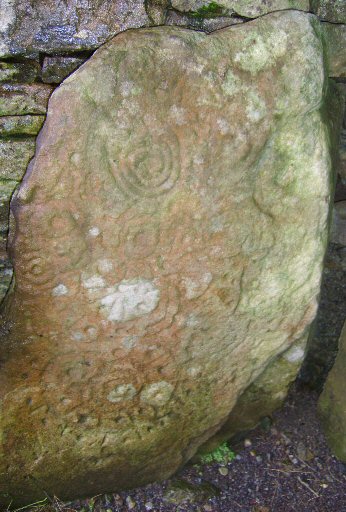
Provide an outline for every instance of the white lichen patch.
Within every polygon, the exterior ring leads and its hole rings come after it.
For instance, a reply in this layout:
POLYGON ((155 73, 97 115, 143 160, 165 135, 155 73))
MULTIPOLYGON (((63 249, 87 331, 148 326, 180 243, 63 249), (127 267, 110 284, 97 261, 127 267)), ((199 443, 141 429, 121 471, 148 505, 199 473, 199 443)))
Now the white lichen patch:
POLYGON ((263 119, 267 112, 266 105, 262 98, 259 95, 252 91, 247 94, 247 100, 246 113, 247 117, 250 121, 255 123, 263 119))
POLYGON ((122 347, 126 350, 131 350, 136 347, 139 337, 134 335, 129 335, 125 337, 121 342, 122 347))
POLYGON ((89 236, 93 237, 97 237, 100 233, 100 229, 97 227, 93 227, 91 228, 90 228, 88 232, 89 236))
POLYGON ((277 30, 268 37, 263 38, 261 34, 251 34, 243 44, 243 50, 236 54, 234 60, 243 70, 248 71, 253 75, 257 74, 258 72, 275 64, 275 60, 285 55, 287 49, 288 35, 284 30, 277 30))
POLYGON ((84 334, 80 331, 76 331, 72 333, 71 338, 75 341, 81 341, 85 339, 85 338, 84 334))
POLYGON ((162 406, 166 404, 170 399, 172 395, 174 387, 169 383, 165 381, 161 381, 159 382, 153 383, 149 385, 145 386, 140 395, 140 400, 145 403, 154 406, 162 406))
POLYGON ((226 135, 230 130, 230 126, 228 122, 224 119, 222 118, 220 118, 216 120, 218 127, 219 130, 222 135, 226 135))
POLYGON ((102 298, 100 302, 102 311, 106 314, 108 320, 116 322, 122 322, 146 315, 153 311, 156 307, 159 301, 160 293, 157 287, 150 281, 141 278, 130 280, 124 280, 113 287, 107 289, 107 295, 102 298))
POLYGON ((240 78, 234 74, 231 70, 228 70, 226 74, 223 82, 221 86, 223 92, 229 96, 233 96, 235 94, 240 91, 241 82, 240 78))
POLYGON ((178 126, 180 126, 186 124, 186 112, 184 108, 173 105, 170 109, 170 115, 178 126))
POLYGON ((52 296, 57 297, 66 295, 68 293, 68 289, 63 283, 60 284, 53 288, 52 293, 51 291, 52 296))
POLYGON ((136 85, 133 81, 130 81, 126 80, 128 81, 123 81, 120 85, 120 91, 123 97, 127 97, 132 95, 136 95, 140 93, 141 92, 141 88, 136 85))
POLYGON ((190 377, 194 378, 199 376, 200 374, 201 376, 202 371, 201 367, 197 366, 195 367, 190 367, 187 369, 187 373, 190 377))
POLYGON ((108 259, 102 259, 98 261, 97 266, 98 270, 101 274, 105 274, 108 273, 113 270, 113 263, 108 259))
POLYGON ((209 285, 212 280, 212 275, 210 272, 206 272, 198 278, 193 279, 189 277, 185 277, 182 279, 182 283, 185 289, 185 294, 188 299, 193 299, 198 297, 202 295, 207 289, 209 285))
POLYGON ((302 347, 292 347, 291 349, 287 351, 284 355, 284 357, 288 362, 292 363, 301 362, 304 357, 304 351, 302 347))
POLYGON ((188 327, 197 327, 200 325, 200 321, 199 320, 195 314, 191 313, 191 315, 190 313, 186 319, 185 324, 188 327))
POLYGON ((107 396, 108 401, 112 402, 113 403, 117 403, 126 400, 130 400, 134 398, 137 393, 137 391, 135 387, 131 384, 121 384, 117 386, 112 390, 111 390, 107 396))
POLYGON ((83 287, 87 289, 93 289, 104 288, 106 284, 104 280, 101 276, 95 275, 88 278, 82 280, 83 287))

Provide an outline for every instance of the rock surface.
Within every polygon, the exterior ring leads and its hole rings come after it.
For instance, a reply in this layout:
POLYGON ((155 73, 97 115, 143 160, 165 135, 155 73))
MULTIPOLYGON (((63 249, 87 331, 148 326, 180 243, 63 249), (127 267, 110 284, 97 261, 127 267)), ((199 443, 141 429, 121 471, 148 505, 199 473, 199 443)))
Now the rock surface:
POLYGON ((0 400, 1 407, 0 502, 28 502, 49 493, 63 498, 140 485, 170 475, 226 422, 239 397, 273 361, 300 340, 315 315, 327 234, 328 205, 330 194, 330 135, 320 110, 326 98, 322 42, 313 16, 292 11, 273 14, 235 28, 228 28, 210 35, 169 27, 125 32, 108 43, 58 88, 51 97, 45 125, 39 136, 37 151, 12 206, 16 228, 10 239, 15 271, 14 286, 4 305, 1 349, 0 400))
POLYGON ((289 349, 269 363, 262 373, 244 392, 239 398, 228 419, 217 433, 203 445, 199 448, 196 459, 201 455, 211 452, 225 441, 231 439, 238 434, 248 431, 256 427, 264 418, 269 416, 283 404, 289 390, 290 386, 295 380, 304 358, 305 350, 308 334, 306 333, 292 345, 289 349))
POLYGON ((32 2, 28 0, 0 0, 0 9, 3 14, 0 24, 0 57, 26 56, 37 57, 40 52, 49 53, 72 51, 92 50, 98 47, 108 39, 116 34, 129 28, 138 28, 149 24, 149 19, 145 11, 144 0, 101 0, 97 2, 70 0, 63 2, 59 0, 36 0, 32 2))
POLYGON ((211 2, 208 0, 172 0, 171 4, 173 8, 183 12, 200 12, 200 14, 207 14, 209 9, 210 13, 217 11, 218 6, 221 12, 223 10, 229 14, 234 14, 249 18, 254 18, 275 11, 290 9, 295 9, 305 11, 309 11, 309 0, 259 0, 255 1, 251 0, 219 0, 216 2, 211 2))
POLYGON ((346 247, 346 200, 340 201, 335 204, 333 210, 333 218, 331 230, 331 241, 336 244, 346 247))
POLYGON ((334 77, 346 77, 346 25, 327 23, 322 23, 323 27, 327 50, 329 72, 329 76, 334 77))
POLYGON ((31 83, 37 81, 39 77, 40 73, 40 65, 36 62, 0 62, 0 82, 16 82, 31 83))
POLYGON ((346 376, 345 372, 346 364, 346 322, 340 335, 339 347, 339 351, 333 367, 328 376, 322 393, 319 400, 319 409, 324 430, 328 443, 334 454, 342 461, 346 463, 346 413, 345 398, 346 376))
POLYGON ((323 20, 335 23, 346 23, 346 4, 345 0, 311 0, 311 7, 313 12, 315 13, 323 20))

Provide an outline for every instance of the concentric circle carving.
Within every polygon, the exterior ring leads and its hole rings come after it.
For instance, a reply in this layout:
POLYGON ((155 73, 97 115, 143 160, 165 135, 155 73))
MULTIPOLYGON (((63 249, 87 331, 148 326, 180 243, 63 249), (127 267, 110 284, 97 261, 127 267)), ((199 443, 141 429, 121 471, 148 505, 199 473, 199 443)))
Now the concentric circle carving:
POLYGON ((154 197, 168 192, 175 186, 180 174, 180 158, 179 143, 177 138, 173 133, 155 136, 150 134, 139 141, 133 141, 133 144, 128 144, 117 160, 113 161, 112 168, 113 175, 120 190, 127 195, 139 197, 154 197))

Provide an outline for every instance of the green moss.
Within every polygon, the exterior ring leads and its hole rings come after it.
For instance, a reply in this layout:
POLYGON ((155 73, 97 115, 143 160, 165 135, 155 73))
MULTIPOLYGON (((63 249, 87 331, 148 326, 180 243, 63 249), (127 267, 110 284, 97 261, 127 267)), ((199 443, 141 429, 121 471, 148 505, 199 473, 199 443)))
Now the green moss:
POLYGON ((231 450, 226 441, 220 445, 213 451, 206 454, 202 455, 200 459, 202 464, 210 464, 214 462, 221 463, 227 463, 231 461, 235 458, 235 453, 231 450))
POLYGON ((220 5, 214 2, 211 2, 207 5, 205 5, 200 8, 196 11, 191 12, 191 16, 199 18, 211 18, 213 17, 222 15, 224 11, 224 8, 220 5))

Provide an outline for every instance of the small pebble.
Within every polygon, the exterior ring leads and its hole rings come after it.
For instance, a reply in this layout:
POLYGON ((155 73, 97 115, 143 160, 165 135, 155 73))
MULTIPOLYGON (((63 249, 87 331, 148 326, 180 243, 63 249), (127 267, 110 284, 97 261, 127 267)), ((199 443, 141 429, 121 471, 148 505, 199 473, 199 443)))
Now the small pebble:
POLYGON ((221 475, 224 476, 228 475, 229 472, 227 468, 225 467, 220 467, 218 470, 221 475))
POLYGON ((325 489, 328 488, 328 484, 324 483, 321 483, 321 487, 325 489))
POLYGON ((242 460, 242 458, 238 453, 235 458, 235 460, 242 460))
POLYGON ((262 458, 261 456, 256 456, 256 461, 260 463, 261 463, 263 459, 262 458))
POLYGON ((125 501, 126 501, 127 508, 130 510, 134 509, 136 507, 136 503, 132 498, 131 496, 128 496, 125 501))
POLYGON ((245 439, 244 442, 244 447, 248 447, 252 446, 252 443, 250 439, 245 439))
POLYGON ((256 456, 256 452, 253 450, 251 450, 250 453, 251 456, 254 457, 256 456))
POLYGON ((152 502, 146 502, 144 505, 146 510, 150 511, 153 510, 154 506, 152 502))

